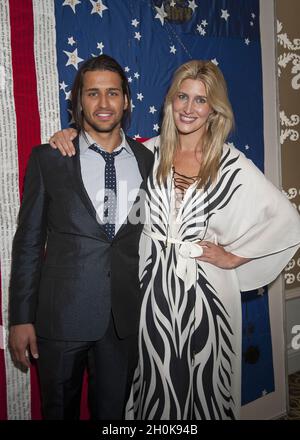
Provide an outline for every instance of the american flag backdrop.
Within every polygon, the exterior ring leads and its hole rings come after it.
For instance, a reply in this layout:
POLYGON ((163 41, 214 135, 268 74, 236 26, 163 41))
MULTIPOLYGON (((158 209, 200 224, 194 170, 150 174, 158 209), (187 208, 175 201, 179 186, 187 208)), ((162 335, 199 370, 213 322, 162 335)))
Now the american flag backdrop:
MULTIPOLYGON (((28 374, 19 371, 12 364, 7 346, 8 296, 11 244, 15 230, 24 173, 32 146, 48 140, 50 135, 62 127, 68 127, 72 122, 70 111, 70 91, 74 77, 83 60, 104 53, 114 56, 124 68, 131 86, 133 115, 128 134, 136 138, 148 138, 159 134, 161 119, 161 108, 173 71, 182 63, 194 58, 209 59, 221 67, 228 84, 230 97, 236 118, 236 129, 230 141, 263 169, 264 148, 263 139, 263 109, 259 10, 259 0, 48 0, 1 0, 0 5, 0 181, 0 235, 1 305, 0 326, 0 419, 40 419, 40 405, 37 375, 34 365, 28 374)), ((242 294, 243 314, 243 403, 251 401, 274 390, 271 339, 269 321, 267 288, 242 294)), ((83 418, 87 414, 84 407, 83 418)))

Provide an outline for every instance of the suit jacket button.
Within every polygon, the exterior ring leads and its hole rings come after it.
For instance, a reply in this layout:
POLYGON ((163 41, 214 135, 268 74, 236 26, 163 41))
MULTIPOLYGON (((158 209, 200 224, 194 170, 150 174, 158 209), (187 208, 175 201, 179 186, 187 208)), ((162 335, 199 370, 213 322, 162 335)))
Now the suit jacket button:
POLYGON ((111 272, 109 270, 107 273, 107 277, 110 278, 111 274, 111 272))

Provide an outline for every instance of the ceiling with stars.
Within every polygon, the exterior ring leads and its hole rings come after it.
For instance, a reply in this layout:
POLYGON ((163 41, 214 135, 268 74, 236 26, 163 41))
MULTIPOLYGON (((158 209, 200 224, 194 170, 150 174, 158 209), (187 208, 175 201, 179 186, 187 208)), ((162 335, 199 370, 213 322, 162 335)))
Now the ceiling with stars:
POLYGON ((128 134, 136 138, 148 138, 159 134, 161 123, 163 99, 169 86, 174 71, 182 63, 192 59, 210 59, 221 68, 227 81, 236 119, 236 129, 230 140, 256 162, 259 167, 263 168, 263 133, 261 63, 259 24, 259 0, 214 0, 136 0, 57 0, 55 4, 57 31, 57 56, 60 86, 60 98, 62 126, 67 127, 72 120, 70 113, 70 91, 75 74, 84 60, 105 53, 115 57, 125 70, 132 92, 132 122, 128 134))

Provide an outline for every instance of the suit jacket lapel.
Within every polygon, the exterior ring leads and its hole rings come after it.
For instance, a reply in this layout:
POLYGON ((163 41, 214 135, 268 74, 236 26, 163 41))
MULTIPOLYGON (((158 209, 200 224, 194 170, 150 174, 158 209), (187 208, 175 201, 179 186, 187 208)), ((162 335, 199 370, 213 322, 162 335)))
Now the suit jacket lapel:
MULTIPOLYGON (((103 239, 109 240, 108 239, 101 224, 97 220, 96 211, 88 195, 83 182, 81 173, 79 141, 79 135, 73 141, 75 147, 76 153, 72 158, 66 158, 67 167, 73 182, 74 188, 80 196, 81 199, 87 210, 97 224, 100 233, 103 239)), ((143 180, 138 194, 125 221, 116 234, 116 237, 125 230, 129 222, 128 217, 131 211, 136 208, 135 206, 137 202, 139 202, 142 196, 141 193, 145 189, 145 185, 148 175, 148 170, 144 154, 143 153, 143 149, 138 146, 132 139, 126 136, 126 139, 136 158, 139 170, 143 180)))
POLYGON ((145 158, 143 154, 143 149, 137 145, 136 144, 131 138, 126 136, 126 140, 128 143, 134 154, 137 161, 140 173, 142 177, 143 181, 146 181, 148 174, 145 158))
POLYGON ((133 209, 136 209, 136 203, 141 203, 141 200, 144 200, 143 194, 142 194, 145 189, 146 181, 148 177, 148 172, 145 157, 143 153, 143 149, 136 144, 136 142, 133 142, 132 139, 126 136, 126 139, 136 158, 139 170, 143 180, 142 181, 139 191, 135 200, 130 210, 127 215, 126 219, 119 229, 116 234, 116 238, 121 234, 126 231, 126 227, 128 226, 130 214, 133 209))
POLYGON ((90 215, 91 215, 97 224, 99 231, 103 234, 103 238, 108 239, 101 225, 97 220, 97 216, 96 211, 89 197, 84 185, 82 178, 80 162, 79 135, 73 141, 75 147, 76 153, 72 158, 66 158, 66 162, 68 170, 72 179, 75 191, 79 194, 82 201, 90 215))

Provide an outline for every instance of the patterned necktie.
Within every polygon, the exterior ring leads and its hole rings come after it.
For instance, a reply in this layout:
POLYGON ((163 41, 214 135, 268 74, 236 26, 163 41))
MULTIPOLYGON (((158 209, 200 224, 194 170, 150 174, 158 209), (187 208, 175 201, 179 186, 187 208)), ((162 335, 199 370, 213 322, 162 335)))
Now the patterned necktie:
POLYGON ((105 181, 104 204, 104 212, 103 219, 104 223, 103 227, 109 239, 112 240, 115 235, 115 222, 117 201, 116 169, 115 171, 114 158, 124 149, 122 148, 118 151, 110 153, 100 149, 97 145, 93 144, 88 147, 92 150, 100 154, 104 158, 105 162, 105 181))

